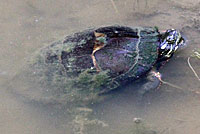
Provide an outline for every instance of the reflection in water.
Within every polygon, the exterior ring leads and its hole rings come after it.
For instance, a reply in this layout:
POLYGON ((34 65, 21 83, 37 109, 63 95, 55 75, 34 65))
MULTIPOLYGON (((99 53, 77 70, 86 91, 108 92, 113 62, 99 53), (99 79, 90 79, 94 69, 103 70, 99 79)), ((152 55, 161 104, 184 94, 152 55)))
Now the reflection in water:
MULTIPOLYGON (((194 134, 199 133, 200 129, 199 124, 200 123, 199 116, 200 107, 199 102, 199 95, 189 91, 199 91, 200 87, 199 82, 194 75, 188 66, 187 59, 191 54, 193 49, 200 48, 199 41, 199 4, 199 0, 192 0, 191 2, 184 0, 179 1, 173 0, 168 1, 160 0, 154 0, 150 2, 146 0, 126 0, 122 1, 116 0, 114 2, 119 12, 117 16, 110 1, 104 0, 95 0, 91 1, 87 0, 82 1, 78 0, 71 1, 67 0, 61 0, 55 1, 51 0, 37 1, 26 1, 2 0, 0 7, 0 23, 2 31, 0 34, 0 82, 1 86, 0 101, 0 129, 2 133, 7 134, 13 133, 20 134, 30 133, 47 134, 68 134, 72 133, 71 124, 72 119, 75 124, 79 121, 86 120, 87 112, 91 113, 89 118, 100 125, 100 127, 93 126, 87 128, 88 133, 123 133, 129 129, 134 129, 134 118, 141 118, 143 122, 147 124, 147 128, 152 128, 156 130, 160 133, 168 134, 178 134, 187 133, 194 134), (117 24, 133 26, 153 26, 157 25, 161 30, 171 28, 176 28, 181 30, 188 37, 189 43, 188 47, 175 55, 175 57, 160 70, 164 80, 179 86, 182 90, 163 85, 158 89, 150 92, 142 98, 137 98, 133 89, 134 85, 129 85, 118 91, 112 93, 113 97, 102 102, 90 106, 93 110, 92 114, 89 108, 82 111, 82 116, 70 117, 70 107, 57 105, 58 106, 46 105, 42 105, 35 102, 31 102, 21 99, 20 96, 14 95, 7 91, 9 82, 12 83, 12 79, 17 72, 24 66, 26 59, 30 57, 36 50, 69 34, 75 32, 91 27, 98 27, 104 25, 110 25, 117 24)), ((199 64, 199 59, 192 58, 190 61, 197 74, 200 75, 199 64)))

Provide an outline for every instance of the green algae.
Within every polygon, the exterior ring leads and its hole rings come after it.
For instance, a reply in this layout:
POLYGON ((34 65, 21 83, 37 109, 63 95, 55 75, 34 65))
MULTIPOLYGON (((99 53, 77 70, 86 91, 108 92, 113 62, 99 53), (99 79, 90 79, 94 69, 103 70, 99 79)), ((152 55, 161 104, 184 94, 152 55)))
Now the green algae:
POLYGON ((98 73, 92 73, 90 69, 88 69, 86 70, 81 73, 80 74, 75 80, 75 84, 78 88, 87 89, 88 89, 88 92, 92 92, 95 93, 95 91, 98 95, 98 91, 99 92, 105 88, 106 88, 106 86, 110 80, 110 78, 108 74, 108 71, 102 71, 98 73))
POLYGON ((106 38, 107 37, 98 37, 95 39, 101 43, 106 44, 107 43, 106 38))
POLYGON ((82 40, 79 42, 78 41, 78 45, 82 46, 83 45, 87 43, 88 42, 84 39, 82 40))
POLYGON ((110 77, 108 75, 108 71, 103 71, 94 76, 92 80, 93 80, 93 86, 92 87, 96 89, 96 88, 99 89, 102 87, 106 87, 107 83, 110 81, 110 77))

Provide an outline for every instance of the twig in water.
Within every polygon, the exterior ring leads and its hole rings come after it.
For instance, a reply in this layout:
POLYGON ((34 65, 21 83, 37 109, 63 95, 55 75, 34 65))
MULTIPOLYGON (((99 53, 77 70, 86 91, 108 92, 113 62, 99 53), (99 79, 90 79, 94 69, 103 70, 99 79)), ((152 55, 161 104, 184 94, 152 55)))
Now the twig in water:
POLYGON ((113 0, 110 0, 112 4, 112 5, 114 8, 116 13, 118 14, 119 12, 115 3, 113 0))
MULTIPOLYGON (((170 83, 162 80, 161 78, 161 74, 158 72, 153 72, 154 74, 160 81, 161 82, 164 84, 165 84, 178 89, 184 90, 186 90, 176 85, 170 83)), ((200 95, 200 92, 195 90, 191 90, 193 89, 189 90, 190 92, 200 95)))
POLYGON ((178 89, 183 89, 180 87, 175 85, 165 81, 164 82, 161 78, 160 80, 162 83, 170 86, 178 89))
POLYGON ((187 61, 190 68, 193 72, 196 78, 200 81, 200 78, 190 63, 190 58, 189 56, 187 61))

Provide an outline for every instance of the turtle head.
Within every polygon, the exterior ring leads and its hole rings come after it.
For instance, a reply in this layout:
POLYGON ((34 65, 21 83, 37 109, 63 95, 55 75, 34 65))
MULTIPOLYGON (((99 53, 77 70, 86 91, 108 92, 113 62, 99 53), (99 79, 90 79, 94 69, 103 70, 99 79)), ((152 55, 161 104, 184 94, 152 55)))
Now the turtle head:
POLYGON ((184 39, 179 31, 174 29, 170 29, 168 30, 164 33, 161 36, 161 42, 159 46, 159 60, 164 61, 162 60, 166 60, 172 57, 173 55, 179 48, 184 47, 186 42, 185 39, 184 39))

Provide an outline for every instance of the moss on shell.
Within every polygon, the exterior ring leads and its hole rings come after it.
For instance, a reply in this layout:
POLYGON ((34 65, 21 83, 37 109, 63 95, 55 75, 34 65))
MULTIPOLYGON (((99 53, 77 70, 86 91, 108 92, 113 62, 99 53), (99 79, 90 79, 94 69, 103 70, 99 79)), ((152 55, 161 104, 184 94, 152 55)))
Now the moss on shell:
POLYGON ((89 69, 86 70, 81 73, 80 74, 76 79, 75 82, 77 87, 84 89, 88 89, 89 91, 87 92, 94 92, 98 93, 99 91, 100 90, 104 90, 102 89, 107 87, 106 86, 110 80, 110 78, 108 74, 108 71, 102 71, 98 73, 94 73, 89 69))

